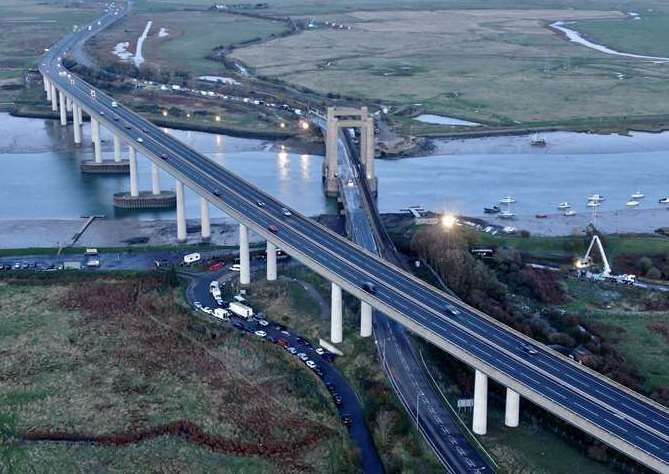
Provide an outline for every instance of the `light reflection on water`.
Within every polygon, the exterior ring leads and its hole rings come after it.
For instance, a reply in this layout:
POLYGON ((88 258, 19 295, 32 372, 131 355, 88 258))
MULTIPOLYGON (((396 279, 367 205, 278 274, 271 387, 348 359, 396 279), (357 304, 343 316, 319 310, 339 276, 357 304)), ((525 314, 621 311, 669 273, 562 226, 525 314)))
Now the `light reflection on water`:
MULTIPOLYGON (((630 137, 556 133, 546 135, 549 146, 541 150, 529 146, 527 137, 503 137, 443 142, 437 149, 438 156, 390 161, 377 160, 376 168, 379 179, 379 209, 384 212, 392 212, 411 205, 422 205, 430 209, 480 215, 484 206, 490 206, 506 195, 513 195, 518 201, 515 211, 519 213, 556 212, 557 202, 570 201, 578 211, 586 210, 586 197, 595 192, 608 197, 601 211, 621 209, 631 193, 640 190, 647 195, 641 207, 657 207, 657 199, 669 195, 669 134, 634 134, 630 137)), ((112 194, 129 189, 128 177, 83 175, 79 172, 79 162, 92 156, 88 126, 85 130, 83 148, 74 148, 70 127, 62 127, 55 121, 16 118, 0 113, 0 218, 68 218, 88 214, 104 214, 111 217, 173 218, 173 211, 152 211, 132 212, 113 209, 112 194)), ((334 201, 323 198, 321 179, 322 157, 274 150, 266 142, 205 133, 164 129, 188 145, 282 201, 308 215, 336 212, 334 201)), ((150 189, 150 164, 145 158, 138 161, 139 184, 142 189, 150 189)), ((187 192, 187 216, 195 218, 199 215, 199 201, 193 193, 187 192)), ((111 136, 103 131, 105 158, 112 158, 111 136)), ((161 187, 173 190, 173 179, 161 172, 161 187)), ((221 211, 211 208, 212 217, 224 216, 221 211)))

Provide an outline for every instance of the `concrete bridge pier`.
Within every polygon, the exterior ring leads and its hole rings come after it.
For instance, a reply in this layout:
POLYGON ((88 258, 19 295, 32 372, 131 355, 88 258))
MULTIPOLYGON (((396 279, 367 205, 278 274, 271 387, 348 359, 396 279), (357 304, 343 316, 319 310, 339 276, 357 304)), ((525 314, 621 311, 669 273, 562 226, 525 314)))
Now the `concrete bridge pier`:
POLYGON ((50 85, 51 89, 51 101, 52 111, 57 112, 58 110, 58 104, 57 91, 55 86, 52 82, 50 85))
POLYGON ((63 91, 59 89, 59 104, 60 118, 60 122, 61 126, 66 126, 67 124, 66 96, 63 91))
POLYGON ((331 287, 331 342, 336 344, 343 342, 343 324, 342 301, 342 291, 341 287, 332 282, 331 287))
POLYGON ((250 257, 249 244, 248 229, 245 225, 241 224, 239 226, 239 245, 240 267, 240 284, 245 285, 250 285, 250 257))
POLYGON ((45 77, 43 75, 43 79, 44 87, 46 93, 46 97, 47 101, 51 101, 51 84, 49 80, 45 77))
POLYGON ((80 106, 78 106, 79 122, 80 126, 83 127, 83 108, 80 106))
POLYGON ((113 137, 114 155, 114 161, 118 163, 119 162, 121 162, 121 138, 118 134, 114 133, 113 137))
POLYGON ((325 169, 324 168, 325 192, 326 196, 331 197, 336 197, 338 193, 337 171, 338 167, 338 130, 337 119, 332 108, 328 108, 327 117, 326 140, 326 158, 324 163, 325 169))
POLYGON ((67 112, 71 112, 73 109, 73 102, 70 96, 66 96, 66 110, 67 112))
POLYGON ((473 420, 472 431, 476 434, 481 435, 485 435, 487 431, 487 409, 488 387, 488 376, 476 369, 475 374, 475 390, 474 397, 473 420))
POLYGON ((177 228, 177 240, 181 243, 186 242, 187 238, 186 218, 185 211, 185 200, 184 185, 180 180, 176 180, 175 186, 176 196, 176 206, 177 228))
POLYGON ((364 159, 366 178, 371 192, 375 195, 377 194, 377 179, 375 175, 375 144, 374 123, 373 118, 369 117, 365 122, 364 126, 361 130, 361 155, 364 159), (364 152, 363 150, 363 144, 362 137, 365 137, 364 144, 364 152))
POLYGON ((361 312, 360 331, 360 337, 368 337, 372 335, 372 306, 362 300, 360 308, 361 312))
POLYGON ((211 236, 211 229, 209 211, 209 203, 204 197, 200 197, 201 223, 201 238, 206 241, 210 240, 211 236))
POLYGON ((152 188, 152 194, 155 196, 160 195, 160 180, 159 169, 156 164, 152 162, 151 165, 152 188))
POLYGON ((266 273, 267 271, 266 277, 267 281, 275 281, 277 278, 277 247, 271 242, 267 240, 266 247, 266 260, 267 264, 266 273))
POLYGON ((137 164, 136 149, 129 145, 129 161, 130 183, 130 197, 138 197, 139 195, 138 183, 137 168, 137 164))
POLYGON ((92 140, 94 147, 94 159, 95 163, 101 164, 102 162, 101 140, 100 135, 100 126, 98 120, 92 117, 91 118, 91 132, 92 140))
POLYGON ((81 126, 79 110, 79 106, 75 103, 73 103, 73 125, 74 141, 75 145, 81 145, 82 141, 81 132, 81 126))
POLYGON ((505 425, 508 427, 518 427, 519 423, 519 411, 520 397, 518 393, 514 391, 507 387, 506 392, 505 415, 505 425))

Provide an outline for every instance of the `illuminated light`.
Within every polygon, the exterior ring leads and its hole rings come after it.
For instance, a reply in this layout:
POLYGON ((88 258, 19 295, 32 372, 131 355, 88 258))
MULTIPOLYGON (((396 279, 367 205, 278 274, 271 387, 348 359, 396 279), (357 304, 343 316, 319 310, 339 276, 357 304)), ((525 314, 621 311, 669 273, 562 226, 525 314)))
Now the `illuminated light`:
POLYGON ((454 215, 450 214, 446 214, 442 216, 441 220, 441 224, 444 228, 449 229, 450 229, 457 223, 457 219, 454 215))
POLYGON ((283 122, 280 123, 280 128, 285 128, 286 126, 287 125, 283 122))
POLYGON ((309 128, 309 123, 306 121, 301 121, 301 128, 304 130, 308 130, 309 128))
POLYGON ((192 114, 188 113, 186 114, 187 118, 190 118, 192 116, 190 115, 192 114))
POLYGON ((168 114, 167 110, 163 110, 162 113, 162 114, 164 117, 168 115, 168 114))
POLYGON ((220 115, 216 115, 215 120, 216 122, 220 122, 221 121, 221 117, 220 115))

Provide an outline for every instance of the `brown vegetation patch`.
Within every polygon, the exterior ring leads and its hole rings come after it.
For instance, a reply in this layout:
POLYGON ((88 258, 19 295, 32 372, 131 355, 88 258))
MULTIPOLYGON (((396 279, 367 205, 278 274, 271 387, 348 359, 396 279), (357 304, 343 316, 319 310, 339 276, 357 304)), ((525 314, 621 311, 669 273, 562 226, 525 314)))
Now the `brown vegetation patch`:
POLYGON ((649 330, 661 334, 669 344, 669 325, 668 323, 658 322, 660 321, 649 324, 648 326, 647 326, 649 330))

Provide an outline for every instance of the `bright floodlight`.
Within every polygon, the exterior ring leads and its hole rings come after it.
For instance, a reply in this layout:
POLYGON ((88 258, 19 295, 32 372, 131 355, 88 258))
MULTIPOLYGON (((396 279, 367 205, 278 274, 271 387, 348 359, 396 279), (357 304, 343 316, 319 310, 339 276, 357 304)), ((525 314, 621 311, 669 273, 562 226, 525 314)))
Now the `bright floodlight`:
POLYGON ((451 229, 456 223, 457 219, 454 215, 450 214, 444 214, 441 219, 441 223, 443 227, 447 229, 451 229))
POLYGON ((301 128, 304 130, 308 130, 309 128, 309 123, 306 121, 302 121, 301 124, 301 128))
POLYGON ((162 113, 163 116, 167 116, 168 114, 167 110, 163 110, 162 113))
POLYGON ((216 115, 215 120, 217 121, 215 122, 219 122, 221 121, 221 117, 220 115, 216 115))

